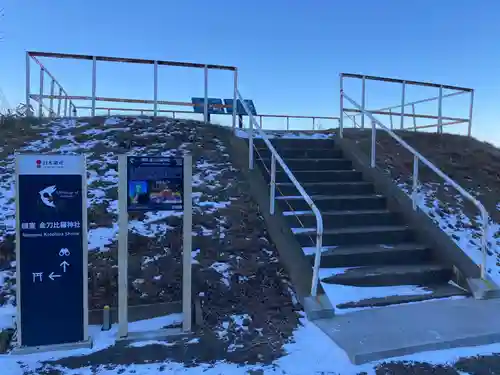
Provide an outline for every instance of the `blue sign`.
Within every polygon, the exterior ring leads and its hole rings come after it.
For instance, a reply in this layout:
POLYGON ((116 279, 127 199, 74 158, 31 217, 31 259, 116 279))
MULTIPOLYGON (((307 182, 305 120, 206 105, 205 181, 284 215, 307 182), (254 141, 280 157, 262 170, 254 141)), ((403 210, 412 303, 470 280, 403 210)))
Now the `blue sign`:
POLYGON ((174 210, 183 210, 183 159, 164 157, 129 156, 127 159, 128 211, 174 210))
MULTIPOLYGON (((211 114, 225 114, 224 108, 219 107, 215 107, 213 106, 214 104, 223 105, 222 99, 216 98, 207 98, 208 106, 208 113, 211 114)), ((192 101, 194 108, 194 112, 197 113, 204 113, 204 105, 205 99, 203 98, 194 97, 193 96, 192 101)))
MULTIPOLYGON (((256 116, 257 114, 253 101, 248 99, 243 100, 249 109, 252 115, 256 116)), ((238 104, 237 107, 237 114, 240 115, 248 115, 240 100, 237 101, 238 104)), ((233 104, 233 99, 224 99, 224 104, 226 105, 230 105, 231 107, 226 108, 228 114, 232 114, 233 104)))
POLYGON ((78 156, 50 155, 19 155, 18 160, 18 181, 17 192, 19 209, 17 218, 18 232, 18 253, 17 264, 21 312, 19 318, 22 346, 35 346, 61 344, 81 341, 85 340, 85 314, 87 314, 84 291, 84 281, 88 279, 84 272, 84 255, 86 238, 84 220, 82 181, 83 158, 78 156))

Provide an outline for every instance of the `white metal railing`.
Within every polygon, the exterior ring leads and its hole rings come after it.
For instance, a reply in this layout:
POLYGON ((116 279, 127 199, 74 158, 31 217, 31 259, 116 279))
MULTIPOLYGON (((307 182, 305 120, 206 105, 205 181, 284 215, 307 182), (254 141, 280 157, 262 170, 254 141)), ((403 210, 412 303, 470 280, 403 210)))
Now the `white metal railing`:
POLYGON ((482 253, 482 261, 480 265, 481 275, 482 280, 486 280, 487 250, 487 237, 489 221, 489 215, 484 206, 463 188, 412 147, 401 138, 375 118, 371 111, 365 109, 347 95, 341 89, 340 93, 341 97, 341 107, 344 98, 346 99, 363 114, 367 116, 372 121, 371 154, 371 167, 374 168, 376 160, 376 127, 377 125, 397 141, 414 156, 413 171, 412 192, 411 196, 413 204, 413 209, 417 210, 417 196, 419 184, 419 179, 418 175, 419 167, 419 161, 428 167, 456 190, 463 196, 478 208, 481 215, 482 221, 481 249, 482 253))
POLYGON ((265 133, 261 128, 237 89, 235 89, 236 96, 243 106, 245 110, 249 115, 249 120, 250 126, 248 131, 249 135, 249 168, 254 169, 254 163, 253 130, 255 129, 271 152, 270 194, 270 214, 274 216, 275 210, 276 176, 276 163, 277 161, 290 180, 310 207, 317 221, 316 230, 316 250, 313 271, 313 276, 311 288, 311 295, 316 297, 319 280, 319 272, 322 250, 323 228, 323 221, 321 213, 311 198, 300 184, 274 147, 265 133))

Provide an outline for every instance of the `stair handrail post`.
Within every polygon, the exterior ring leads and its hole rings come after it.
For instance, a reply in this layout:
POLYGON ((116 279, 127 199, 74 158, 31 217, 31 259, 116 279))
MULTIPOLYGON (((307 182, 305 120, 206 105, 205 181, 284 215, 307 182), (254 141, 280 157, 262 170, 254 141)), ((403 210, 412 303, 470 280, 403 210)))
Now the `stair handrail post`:
POLYGON ((376 162, 376 123, 373 121, 371 121, 372 127, 371 125, 372 130, 371 139, 371 168, 375 168, 376 162))
POLYGON ((254 152, 253 131, 253 117, 251 113, 252 112, 247 112, 249 115, 249 131, 248 129, 249 137, 249 168, 251 171, 254 167, 254 152))
POLYGON ((386 126, 373 115, 371 111, 366 110, 362 110, 361 106, 351 98, 347 94, 343 93, 343 97, 347 100, 359 110, 363 112, 383 130, 398 142, 418 159, 422 163, 444 180, 468 200, 473 204, 474 204, 481 214, 482 226, 481 245, 482 257, 482 261, 480 265, 480 270, 481 278, 486 281, 487 250, 488 242, 487 238, 489 226, 489 215, 482 203, 476 199, 456 182, 448 176, 436 166, 386 126))
POLYGON ((343 88, 343 75, 344 74, 340 73, 340 104, 339 123, 339 132, 340 138, 343 138, 343 118, 344 114, 343 95, 344 95, 343 88))
MULTIPOLYGON (((249 114, 250 128, 250 132, 255 125, 256 134, 260 135, 266 146, 267 146, 275 160, 279 164, 283 171, 288 177, 303 198, 310 207, 316 219, 316 225, 317 229, 316 234, 316 249, 315 260, 313 268, 313 276, 311 286, 311 296, 316 297, 319 280, 319 272, 322 250, 323 226, 323 219, 321 213, 309 195, 301 185, 291 171, 272 144, 264 131, 260 128, 258 123, 248 107, 238 90, 237 92, 238 99, 241 103, 245 110, 249 114)), ((251 146, 249 143, 249 151, 253 160, 253 141, 251 146)))
POLYGON ((271 157, 271 169, 270 196, 270 214, 274 216, 275 210, 275 196, 276 188, 275 190, 276 180, 276 158, 274 154, 274 152, 271 157))
POLYGON ((413 169, 413 174, 412 195, 412 200, 413 210, 417 211, 417 199, 419 180, 419 161, 418 157, 414 154, 413 169))

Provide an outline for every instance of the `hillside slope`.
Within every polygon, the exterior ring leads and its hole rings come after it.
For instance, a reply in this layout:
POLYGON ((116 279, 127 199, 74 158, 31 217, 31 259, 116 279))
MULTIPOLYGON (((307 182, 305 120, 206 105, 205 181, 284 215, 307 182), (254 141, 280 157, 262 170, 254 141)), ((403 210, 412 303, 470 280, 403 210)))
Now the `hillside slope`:
MULTIPOLYGON (((500 150, 489 144, 460 135, 428 133, 407 131, 396 131, 396 133, 477 199, 484 205, 491 217, 488 236, 488 273, 500 286, 500 212, 500 150)), ((419 176, 421 184, 418 200, 420 208, 424 211, 477 263, 481 263, 480 240, 481 221, 477 208, 467 201, 454 189, 427 167, 420 163, 419 176)), ((386 171, 399 186, 408 193, 411 193, 413 169, 413 155, 386 133, 379 130, 377 134, 376 154, 378 167, 386 171)), ((371 147, 371 130, 345 129, 345 137, 357 143, 363 153, 369 156, 371 147)))

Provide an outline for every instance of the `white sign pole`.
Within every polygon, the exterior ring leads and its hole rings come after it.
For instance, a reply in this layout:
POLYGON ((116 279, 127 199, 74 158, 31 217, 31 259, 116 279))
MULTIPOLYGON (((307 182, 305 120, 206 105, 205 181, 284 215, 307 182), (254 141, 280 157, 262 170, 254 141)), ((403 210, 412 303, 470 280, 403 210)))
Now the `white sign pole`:
POLYGON ((190 332, 192 323, 192 249, 192 155, 184 155, 183 176, 183 192, 184 196, 183 213, 183 269, 182 292, 183 323, 182 328, 184 332, 190 332))
POLYGON ((125 338, 128 334, 128 206, 127 165, 127 155, 119 155, 118 161, 119 181, 118 195, 119 199, 119 212, 118 223, 119 227, 118 250, 118 320, 119 324, 118 331, 118 338, 125 338))

